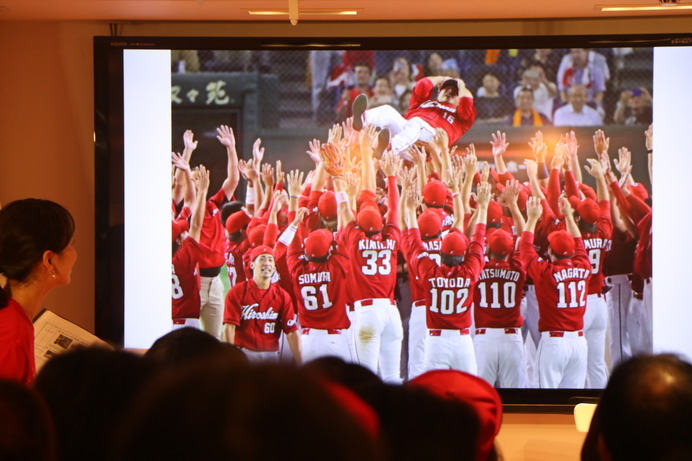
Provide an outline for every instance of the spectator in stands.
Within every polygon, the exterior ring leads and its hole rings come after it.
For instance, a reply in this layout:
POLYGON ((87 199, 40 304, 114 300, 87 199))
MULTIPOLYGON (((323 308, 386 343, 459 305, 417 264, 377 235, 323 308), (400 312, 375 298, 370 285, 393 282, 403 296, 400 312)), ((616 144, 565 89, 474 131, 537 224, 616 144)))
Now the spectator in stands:
POLYGON ((399 97, 398 101, 398 105, 399 111, 402 115, 406 113, 410 107, 411 99, 413 94, 412 90, 407 90, 399 97))
POLYGON ((372 69, 370 65, 364 62, 360 62, 355 65, 353 69, 355 84, 352 88, 348 88, 343 90, 339 103, 336 110, 336 120, 339 122, 343 121, 352 116, 352 103, 359 94, 366 94, 369 98, 373 96, 373 92, 371 86, 372 69))
MULTIPOLYGON (((564 102, 568 100, 568 90, 574 86, 584 86, 587 90, 586 97, 586 101, 598 108, 602 107, 603 98, 606 86, 608 68, 604 56, 584 49, 573 48, 563 59, 558 70, 557 83, 561 99, 564 102)), ((602 109, 599 111, 603 117, 602 109)))
POLYGON ((391 87, 388 79, 384 77, 376 78, 375 84, 372 90, 372 97, 368 99, 368 108, 371 108, 387 104, 394 106, 396 109, 398 106, 398 101, 391 87))
POLYGON ((561 58, 558 54, 557 50, 551 49, 536 49, 532 50, 527 50, 528 52, 522 60, 521 67, 522 71, 539 64, 545 71, 546 77, 549 81, 554 82, 556 81, 557 70, 561 61, 561 58))
POLYGON ((460 72, 458 64, 456 58, 450 58, 443 61, 442 66, 441 75, 446 76, 452 78, 460 78, 460 72))
POLYGON ((515 97, 515 101, 516 109, 512 115, 507 119, 507 124, 511 126, 542 126, 551 125, 550 121, 546 115, 540 112, 535 109, 534 92, 532 88, 528 86, 519 89, 515 97))
POLYGON ((311 50, 309 53, 309 66, 311 81, 311 101, 313 120, 319 124, 328 123, 332 122, 336 97, 332 94, 333 89, 330 74, 336 63, 341 61, 341 56, 342 52, 338 50, 311 50))
POLYGON ((412 91, 415 82, 412 73, 412 67, 408 60, 404 57, 397 57, 394 62, 391 72, 389 74, 389 78, 390 84, 397 98, 399 98, 407 91, 412 91))
POLYGON ((575 85, 568 89, 568 104, 557 109, 554 116, 554 126, 596 126, 600 125, 604 122, 600 113, 586 104, 587 94, 587 90, 585 86, 575 85))
POLYGON ((12 202, 0 210, 0 272, 6 279, 5 286, 0 288, 0 378, 15 380, 27 385, 33 381, 35 374, 34 343, 34 331, 32 320, 39 312, 48 293, 57 287, 70 283, 72 268, 77 258, 73 235, 75 228, 73 217, 64 207, 52 201, 37 199, 25 199, 12 202))
POLYGON ((640 89, 626 90, 622 91, 614 113, 613 118, 615 123, 628 125, 641 124, 650 125, 652 122, 652 96, 646 88, 638 88, 640 89))
POLYGON ((500 92, 501 82, 498 76, 492 73, 487 73, 483 76, 482 85, 478 90, 475 102, 477 113, 477 121, 492 123, 503 123, 510 112, 511 104, 500 92))
POLYGON ((638 356, 620 364, 613 372, 599 403, 583 446, 581 459, 585 461, 600 460, 627 461, 692 460, 692 365, 678 357, 670 354, 638 356))
POLYGON ((549 121, 552 120, 553 108, 554 101, 558 94, 557 87, 555 84, 547 79, 543 66, 536 62, 523 72, 520 85, 515 88, 513 96, 516 99, 521 89, 528 87, 532 89, 534 102, 533 109, 547 117, 549 121))
POLYGON ((429 54, 425 62, 424 73, 425 77, 442 75, 443 69, 443 63, 444 61, 440 54, 436 52, 431 52, 433 53, 429 54))

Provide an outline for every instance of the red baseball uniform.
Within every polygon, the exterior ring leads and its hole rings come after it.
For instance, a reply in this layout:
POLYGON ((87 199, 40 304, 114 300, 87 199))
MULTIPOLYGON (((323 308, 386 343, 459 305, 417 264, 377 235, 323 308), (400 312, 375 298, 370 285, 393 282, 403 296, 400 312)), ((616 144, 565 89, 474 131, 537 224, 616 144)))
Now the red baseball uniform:
POLYGON ((347 270, 349 266, 347 255, 338 249, 324 262, 312 262, 308 261, 298 241, 294 239, 289 249, 287 260, 289 270, 292 276, 297 303, 302 328, 329 329, 347 329, 350 325, 346 310, 347 270))
POLYGON ((224 264, 227 247, 227 241, 224 227, 219 218, 220 207, 227 198, 222 187, 216 194, 207 200, 200 241, 206 248, 200 261, 200 268, 206 268, 219 267, 224 264))
POLYGON ((485 224, 477 224, 474 229, 473 238, 466 251, 464 262, 458 266, 450 267, 443 265, 438 266, 432 258, 426 253, 417 228, 407 230, 416 244, 409 260, 426 284, 426 304, 427 308, 426 321, 429 329, 438 329, 461 330, 471 326, 472 318, 469 308, 473 302, 473 291, 483 266, 483 244, 485 236, 485 224))
POLYGON ((456 108, 448 103, 437 101, 432 99, 435 86, 430 79, 425 78, 416 83, 413 89, 409 108, 404 116, 406 120, 416 117, 420 118, 434 128, 442 128, 447 132, 450 146, 454 144, 459 138, 471 128, 475 119, 476 112, 472 97, 461 97, 456 108))
POLYGON ((173 256, 172 261, 172 319, 200 318, 200 278, 198 270, 198 263, 201 257, 203 249, 201 245, 195 240, 188 236, 180 247, 173 256))
POLYGON ((288 333, 298 330, 297 320, 289 295, 281 287, 273 282, 268 289, 260 289, 252 279, 234 286, 226 295, 225 304, 224 323, 236 325, 234 344, 239 347, 253 351, 278 351, 281 332, 288 333))
POLYGON ((553 263, 540 258, 533 245, 534 233, 524 231, 520 243, 520 253, 528 274, 533 280, 536 288, 540 317, 538 324, 540 331, 578 331, 583 329, 583 318, 586 305, 587 284, 591 271, 591 265, 588 258, 581 238, 575 238, 575 254, 570 258, 560 260, 553 263))
POLYGON ((476 328, 520 328, 523 322, 520 311, 520 306, 526 276, 523 263, 517 251, 507 260, 491 260, 486 263, 479 276, 474 295, 474 319, 476 328))
POLYGON ((613 227, 610 215, 610 203, 607 199, 598 203, 601 210, 601 216, 596 222, 596 232, 582 232, 582 238, 592 269, 588 289, 588 294, 598 294, 603 292, 604 280, 603 268, 606 255, 610 250, 613 227))

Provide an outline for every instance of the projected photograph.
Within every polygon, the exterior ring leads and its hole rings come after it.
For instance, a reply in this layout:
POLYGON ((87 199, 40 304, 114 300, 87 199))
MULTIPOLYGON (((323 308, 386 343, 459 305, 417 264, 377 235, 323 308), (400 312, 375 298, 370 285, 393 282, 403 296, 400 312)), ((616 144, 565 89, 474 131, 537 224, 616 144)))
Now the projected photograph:
POLYGON ((170 52, 171 118, 172 292, 165 329, 193 326, 240 347, 252 360, 300 362, 332 355, 367 367, 389 383, 403 382, 432 369, 457 369, 478 375, 498 388, 604 389, 613 366, 634 354, 653 351, 650 153, 653 148, 653 47, 632 48, 586 48, 394 50, 388 49, 174 50, 170 52))

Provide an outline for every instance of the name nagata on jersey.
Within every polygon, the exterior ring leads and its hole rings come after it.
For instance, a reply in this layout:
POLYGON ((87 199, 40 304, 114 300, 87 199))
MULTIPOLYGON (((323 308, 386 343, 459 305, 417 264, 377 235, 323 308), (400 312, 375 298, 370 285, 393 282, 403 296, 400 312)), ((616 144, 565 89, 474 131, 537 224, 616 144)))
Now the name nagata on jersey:
POLYGON ((483 269, 479 277, 479 280, 483 280, 491 278, 498 278, 507 280, 512 281, 518 281, 520 277, 520 272, 508 269, 494 268, 487 268, 483 269))
POLYGON ((297 280, 299 285, 313 284, 318 283, 331 282, 331 273, 327 271, 322 272, 303 274, 299 275, 297 280))
POLYGON ((358 241, 358 250, 382 250, 384 249, 395 250, 395 241, 390 239, 383 241, 363 239, 358 241))
POLYGON ((467 288, 471 285, 471 281, 469 278, 459 277, 445 278, 447 277, 435 277, 427 279, 432 288, 467 288))
POLYGON ((574 267, 566 268, 554 273, 553 276, 556 282, 560 282, 569 279, 587 279, 591 273, 591 269, 586 269, 574 267))

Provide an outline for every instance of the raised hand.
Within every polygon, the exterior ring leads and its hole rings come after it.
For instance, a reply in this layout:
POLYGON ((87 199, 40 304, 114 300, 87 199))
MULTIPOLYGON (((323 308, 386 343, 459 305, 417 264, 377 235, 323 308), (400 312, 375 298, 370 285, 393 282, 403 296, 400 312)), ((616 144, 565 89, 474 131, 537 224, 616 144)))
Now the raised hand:
POLYGON ((547 150, 547 146, 543 139, 543 135, 541 131, 537 131, 534 136, 530 139, 529 144, 530 148, 531 148, 537 163, 544 163, 547 150))
POLYGON ((527 159, 525 159, 523 163, 526 167, 529 178, 537 179, 537 165, 536 161, 527 159))
POLYGON ((205 191, 208 189, 210 181, 210 174, 204 165, 199 165, 196 171, 197 172, 195 180, 198 193, 201 191, 205 191))
POLYGON ((478 163, 473 144, 472 144, 466 149, 467 153, 462 159, 464 170, 467 175, 474 175, 478 170, 478 163))
POLYGON ((516 204, 521 190, 521 186, 517 180, 513 180, 508 182, 505 188, 501 194, 501 199, 508 205, 516 204))
POLYGON ((341 142, 343 138, 343 127, 339 124, 335 124, 329 129, 328 136, 328 143, 337 144, 341 142))
POLYGON ((194 140, 194 135, 192 131, 190 130, 186 130, 183 135, 184 147, 185 150, 191 153, 193 151, 197 148, 198 142, 199 141, 194 140))
POLYGON ((631 164, 631 152, 625 147, 623 147, 618 150, 618 159, 613 159, 613 162, 618 172, 622 175, 627 171, 631 164))
POLYGON ((173 165, 180 170, 190 172, 190 168, 189 164, 182 155, 178 153, 172 152, 171 155, 171 160, 173 165))
POLYGON ((589 174, 593 177, 597 179, 603 177, 604 177, 604 172, 602 164, 600 160, 596 159, 588 158, 587 161, 589 165, 584 166, 584 168, 587 172, 589 174))
POLYGON ((550 164, 551 169, 561 169, 565 164, 565 158, 567 154, 567 149, 565 139, 561 137, 561 140, 556 144, 554 154, 551 160, 551 166, 550 164))
POLYGON ((283 183, 285 178, 285 174, 282 169, 282 164, 280 159, 276 163, 276 184, 281 184, 283 183))
POLYGON ((543 211, 540 198, 533 196, 528 198, 526 210, 528 219, 532 219, 537 220, 541 217, 543 211))
POLYGON ((487 183, 488 181, 489 176, 490 172, 490 168, 488 162, 483 162, 483 164, 481 168, 481 182, 483 183, 487 183))
POLYGON ((295 217, 292 223, 292 225, 296 226, 296 227, 303 221, 309 210, 305 207, 300 207, 296 212, 295 217))
POLYGON ((271 213, 276 214, 285 206, 288 205, 289 198, 285 191, 279 191, 274 197, 274 201, 272 207, 271 213))
POLYGON ((302 192, 303 172, 297 169, 289 172, 287 178, 287 186, 288 192, 290 196, 300 196, 302 192))
POLYGON ((390 151, 383 154, 380 164, 382 170, 387 177, 392 176, 397 176, 402 164, 402 158, 395 154, 390 151))
POLYGON ((309 142, 309 150, 305 152, 315 164, 317 167, 321 163, 320 150, 321 144, 319 140, 315 139, 309 142))
POLYGON ((506 134, 498 130, 496 133, 492 133, 491 137, 492 137, 491 143, 492 149, 492 153, 493 157, 502 156, 506 151, 509 145, 506 141, 506 134))
POLYGON ((231 128, 225 125, 220 125, 217 129, 217 138, 221 144, 231 149, 235 148, 236 143, 233 131, 231 128))
POLYGON ((492 197, 490 184, 486 182, 483 182, 479 184, 477 191, 477 195, 476 199, 478 204, 481 206, 487 206, 489 203, 492 197))
POLYGON ((594 133, 593 138, 595 152, 599 155, 605 153, 607 156, 608 152, 610 139, 606 137, 604 131, 600 129, 594 133))
POLYGON ((274 168, 269 164, 266 163, 262 165, 262 171, 261 176, 263 181, 268 189, 272 189, 274 185, 274 168))
MULTIPOLYGON (((558 203, 559 209, 563 216, 567 219, 573 218, 573 210, 571 204, 566 196, 563 195, 559 197, 558 203)), ((592 158, 588 160, 593 160, 592 158)))
POLYGON ((361 152, 371 152, 374 147, 373 146, 374 141, 377 135, 377 128, 373 125, 365 125, 360 132, 360 142, 361 152))

